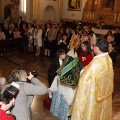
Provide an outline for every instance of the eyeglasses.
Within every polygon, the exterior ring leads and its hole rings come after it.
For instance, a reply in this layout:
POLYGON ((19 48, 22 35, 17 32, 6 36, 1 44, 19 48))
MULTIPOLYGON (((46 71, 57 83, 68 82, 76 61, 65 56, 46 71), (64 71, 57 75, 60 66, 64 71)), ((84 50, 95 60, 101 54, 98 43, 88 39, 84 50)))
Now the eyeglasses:
POLYGON ((95 45, 93 45, 93 47, 98 47, 95 45))

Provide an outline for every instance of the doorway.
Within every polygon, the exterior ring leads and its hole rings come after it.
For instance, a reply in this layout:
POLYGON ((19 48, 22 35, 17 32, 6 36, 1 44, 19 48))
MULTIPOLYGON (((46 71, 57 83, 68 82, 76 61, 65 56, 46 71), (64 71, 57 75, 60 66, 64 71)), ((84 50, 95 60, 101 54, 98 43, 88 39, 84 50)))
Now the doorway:
POLYGON ((49 21, 47 20, 56 21, 55 10, 53 6, 47 6, 44 11, 44 15, 43 13, 44 16, 43 17, 44 21, 49 21))

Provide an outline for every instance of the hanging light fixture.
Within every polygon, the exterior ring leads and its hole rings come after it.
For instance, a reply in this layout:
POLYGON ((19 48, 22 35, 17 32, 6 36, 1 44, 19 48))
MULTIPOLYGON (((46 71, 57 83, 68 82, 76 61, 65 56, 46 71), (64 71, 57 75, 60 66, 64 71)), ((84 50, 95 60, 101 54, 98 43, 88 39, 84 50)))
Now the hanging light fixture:
POLYGON ((18 0, 11 0, 11 3, 12 1, 15 6, 16 6, 20 5, 20 1, 18 0))

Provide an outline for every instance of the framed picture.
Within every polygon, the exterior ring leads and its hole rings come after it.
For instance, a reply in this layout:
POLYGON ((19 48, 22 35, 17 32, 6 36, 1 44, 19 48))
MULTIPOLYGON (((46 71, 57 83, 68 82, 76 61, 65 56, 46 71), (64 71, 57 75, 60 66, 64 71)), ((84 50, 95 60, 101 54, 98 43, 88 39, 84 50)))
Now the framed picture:
POLYGON ((68 0, 68 10, 73 11, 80 11, 81 9, 81 1, 83 0, 68 0))

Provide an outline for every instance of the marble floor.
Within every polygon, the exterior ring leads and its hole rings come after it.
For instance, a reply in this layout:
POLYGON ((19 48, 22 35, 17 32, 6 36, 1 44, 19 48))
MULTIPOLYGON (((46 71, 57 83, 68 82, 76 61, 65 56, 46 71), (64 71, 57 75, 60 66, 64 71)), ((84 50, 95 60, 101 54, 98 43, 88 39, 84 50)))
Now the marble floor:
MULTIPOLYGON (((16 52, 5 53, 1 56, 0 57, 0 76, 4 76, 8 80, 10 74, 12 70, 17 69, 22 66, 24 66, 26 71, 29 72, 35 70, 36 70, 38 74, 38 78, 47 86, 48 86, 47 77, 47 73, 49 66, 49 64, 52 59, 44 56, 41 56, 37 57, 32 54, 24 53, 16 51, 16 52)), ((114 66, 115 75, 114 80, 114 84, 113 101, 113 120, 120 120, 120 58, 118 55, 116 64, 114 66)), ((48 110, 43 107, 43 100, 48 97, 48 94, 41 96, 35 96, 33 101, 32 108, 32 112, 33 120, 59 120, 58 118, 53 116, 48 110)))

